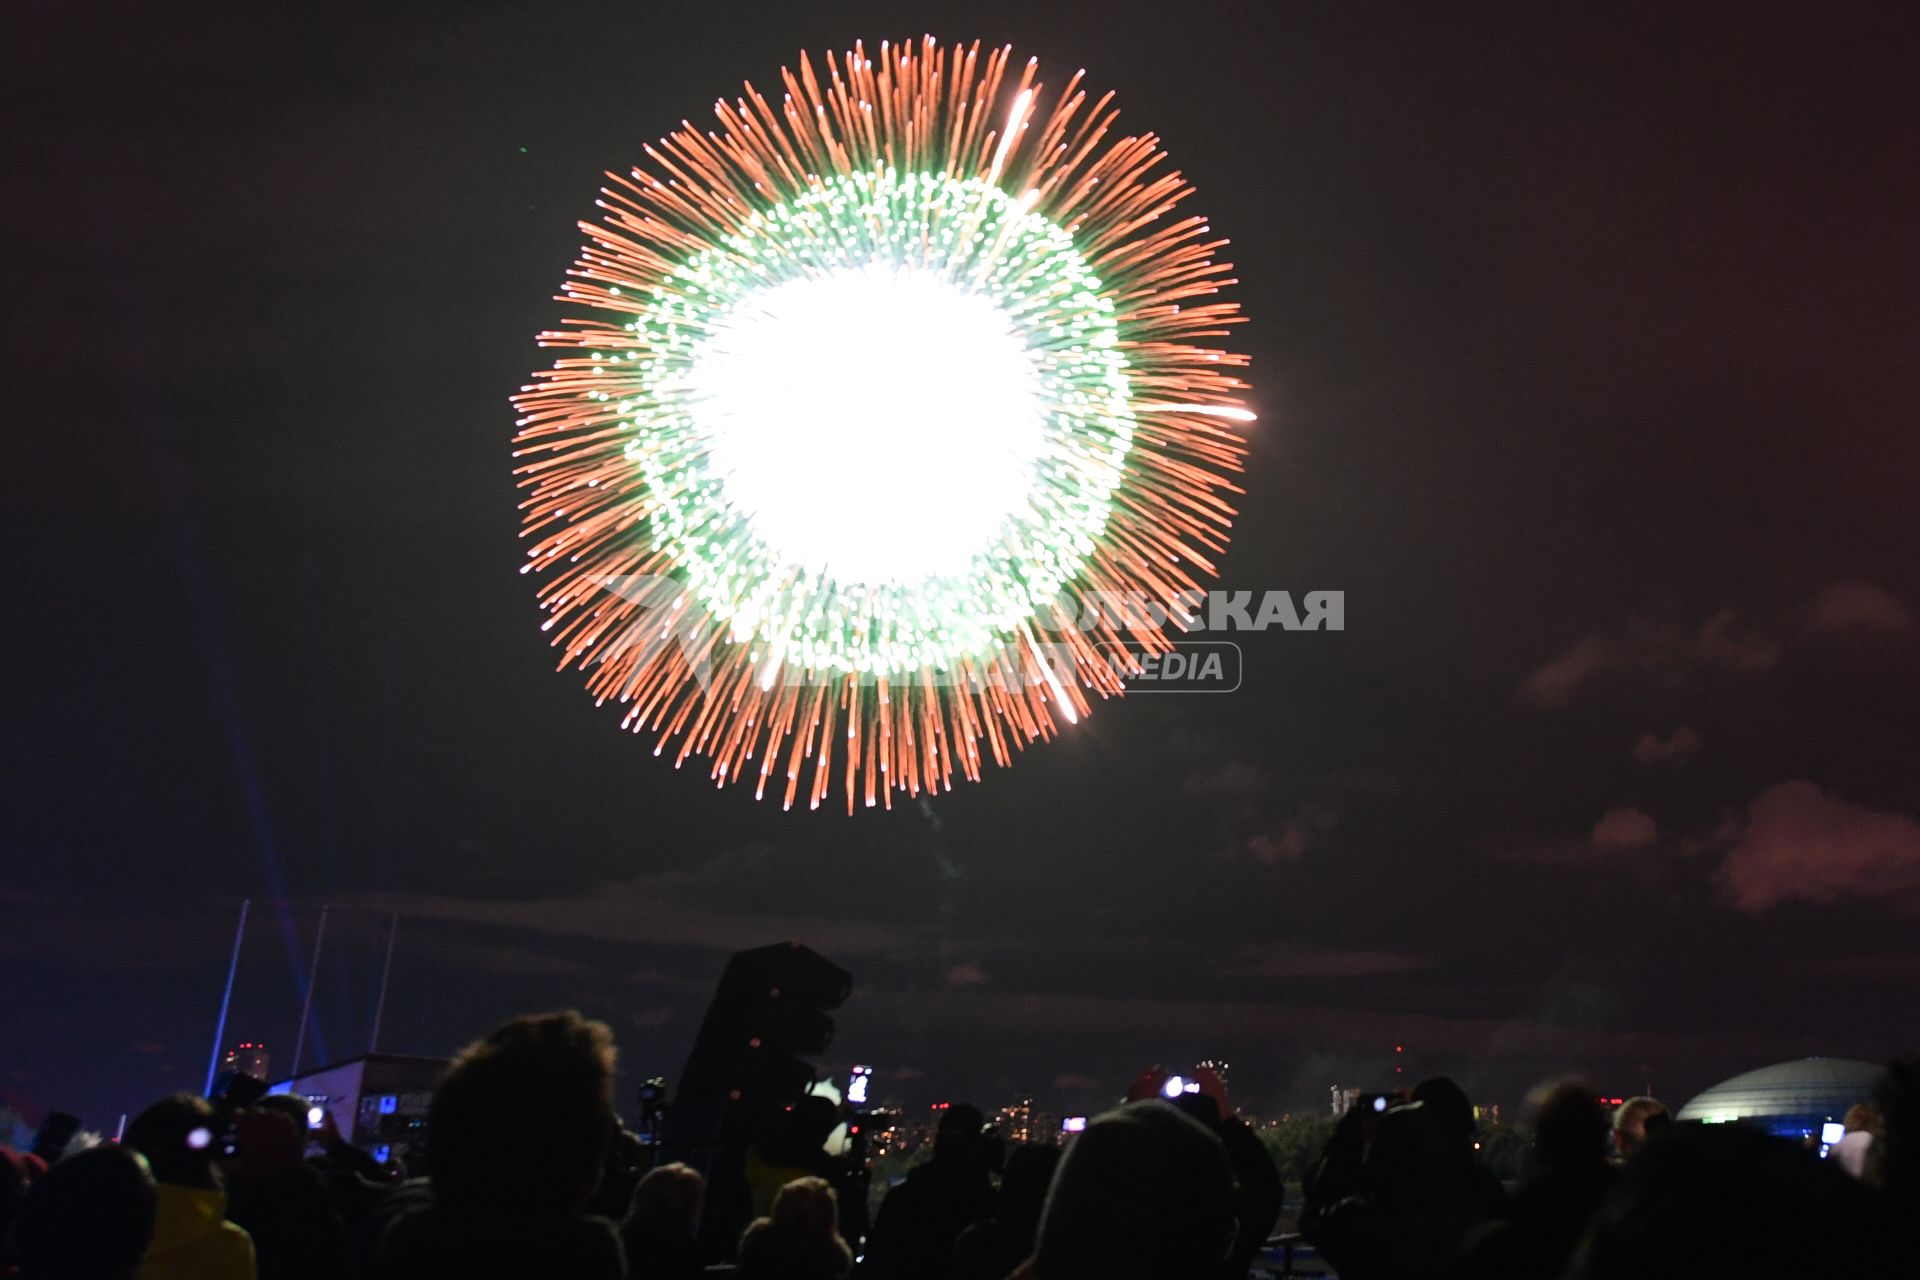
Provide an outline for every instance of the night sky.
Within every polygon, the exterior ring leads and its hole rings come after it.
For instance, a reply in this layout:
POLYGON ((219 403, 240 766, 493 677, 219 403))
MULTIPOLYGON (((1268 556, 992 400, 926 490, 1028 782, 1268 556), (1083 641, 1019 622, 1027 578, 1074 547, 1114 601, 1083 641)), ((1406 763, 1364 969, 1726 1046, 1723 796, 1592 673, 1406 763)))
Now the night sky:
POLYGON ((319 904, 332 904, 307 1063, 366 1048, 387 911, 402 915, 382 1048, 441 1055, 515 1012, 574 1005, 614 1025, 628 1076, 677 1072, 725 952, 791 936, 856 974, 827 1066, 875 1063, 881 1096, 998 1102, 1032 1091, 1065 1112, 1097 1106, 1148 1063, 1229 1057, 1238 1101, 1262 1112, 1325 1104, 1327 1086, 1391 1084, 1393 1054, 1510 1105, 1542 1075, 1578 1070, 1612 1094, 1652 1088, 1673 1102, 1732 1072, 1815 1052, 1873 1059, 1916 1047, 1920 977, 1920 581, 1912 532, 1920 502, 1920 21, 1907 6, 1165 4, 474 4, 323 7, 17 5, 2 38, 6 616, 0 679, 0 1103, 77 1110, 96 1128, 203 1073, 239 899, 255 901, 229 1032, 290 1057, 319 904), (1345 632, 1250 635, 1238 694, 1128 698, 975 785, 889 811, 790 813, 661 762, 554 666, 520 559, 507 397, 525 380, 602 175, 748 78, 765 87, 797 52, 931 33, 1038 54, 1052 86, 1083 66, 1133 129, 1159 132, 1238 265, 1257 424, 1224 587, 1346 591, 1345 632))

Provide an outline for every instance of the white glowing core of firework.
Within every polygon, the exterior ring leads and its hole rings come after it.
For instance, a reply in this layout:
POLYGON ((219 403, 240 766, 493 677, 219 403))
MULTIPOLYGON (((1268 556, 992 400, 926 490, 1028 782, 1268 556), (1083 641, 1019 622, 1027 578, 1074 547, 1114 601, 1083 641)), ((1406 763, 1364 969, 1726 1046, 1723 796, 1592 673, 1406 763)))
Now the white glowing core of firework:
POLYGON ((726 497, 778 559, 808 574, 824 574, 842 585, 913 584, 933 577, 964 575, 1012 516, 1029 506, 1048 413, 1033 355, 1000 305, 929 270, 873 263, 773 285, 744 297, 695 357, 689 373, 692 413, 726 497))

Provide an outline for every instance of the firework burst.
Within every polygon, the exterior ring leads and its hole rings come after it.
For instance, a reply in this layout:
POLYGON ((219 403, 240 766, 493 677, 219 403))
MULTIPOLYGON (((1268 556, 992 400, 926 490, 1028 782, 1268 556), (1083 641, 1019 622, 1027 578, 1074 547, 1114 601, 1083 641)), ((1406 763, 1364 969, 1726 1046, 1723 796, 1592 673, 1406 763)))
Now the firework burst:
POLYGON ((1111 608, 1111 601, 1171 602, 1213 571, 1233 513, 1223 495, 1241 458, 1240 356, 1213 346, 1239 318, 1209 225, 1175 210, 1190 191, 1151 135, 1117 136, 1110 94, 1092 100, 1076 74, 1048 103, 1032 60, 1009 85, 1010 50, 946 49, 932 41, 799 62, 776 99, 754 91, 716 105, 716 128, 685 126, 646 150, 647 166, 611 180, 562 298, 583 312, 539 341, 564 353, 518 395, 517 463, 529 556, 559 661, 677 762, 704 756, 718 785, 744 778, 815 807, 838 788, 850 808, 946 787, 1088 713, 1090 698, 1121 694, 1129 666, 1111 655, 1165 652, 1173 642, 1158 615, 1111 608))

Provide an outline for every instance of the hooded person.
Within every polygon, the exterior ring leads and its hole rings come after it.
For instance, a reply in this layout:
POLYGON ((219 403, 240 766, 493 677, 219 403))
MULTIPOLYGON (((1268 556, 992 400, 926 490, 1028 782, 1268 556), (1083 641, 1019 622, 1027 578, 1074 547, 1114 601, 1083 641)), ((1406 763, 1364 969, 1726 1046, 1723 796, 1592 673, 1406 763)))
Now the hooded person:
POLYGON ((1201 1087, 1197 1092, 1183 1093, 1171 1104, 1212 1131, 1222 1142, 1232 1167, 1236 1186, 1233 1210, 1238 1223, 1234 1246, 1219 1268, 1219 1280, 1244 1280, 1251 1273, 1252 1264, 1276 1223, 1284 1201, 1284 1183, 1270 1153, 1248 1125, 1229 1109, 1224 1088, 1216 1073, 1205 1069, 1196 1075, 1201 1087))
POLYGON ((1024 1280, 1209 1280, 1230 1252, 1236 1235, 1234 1174, 1224 1146, 1214 1133, 1164 1101, 1137 1101, 1095 1118, 1068 1148, 1053 1181, 1041 1219, 1033 1259, 1017 1274, 1024 1280))
POLYGON ((1351 1280, 1392 1277, 1396 1280, 1443 1275, 1460 1243, 1497 1216, 1506 1196, 1502 1186, 1473 1155, 1471 1109, 1455 1086, 1427 1089, 1427 1096, 1386 1108, 1367 1140, 1359 1180, 1353 1191, 1318 1213, 1309 1236, 1340 1275, 1351 1280))
POLYGON ((1041 1213, 1062 1152, 1057 1146, 1029 1144, 1016 1147, 1007 1157, 993 1215, 967 1228, 957 1239, 948 1260, 945 1280, 1003 1280, 1032 1254, 1041 1213))
POLYGON ((944 1112, 936 1131, 931 1159, 913 1168, 886 1196, 875 1219, 860 1270, 861 1280, 928 1280, 942 1275, 955 1241, 967 1227, 992 1215, 995 1201, 991 1178, 992 1146, 982 1133, 983 1118, 978 1109, 966 1104, 955 1104, 944 1112))
POLYGON ((125 1133, 125 1145, 144 1156, 158 1185, 152 1239, 136 1273, 137 1280, 254 1280, 257 1273, 253 1242, 245 1230, 227 1220, 227 1199, 213 1161, 217 1149, 216 1116, 207 1100, 183 1092, 156 1103, 135 1117, 125 1133))

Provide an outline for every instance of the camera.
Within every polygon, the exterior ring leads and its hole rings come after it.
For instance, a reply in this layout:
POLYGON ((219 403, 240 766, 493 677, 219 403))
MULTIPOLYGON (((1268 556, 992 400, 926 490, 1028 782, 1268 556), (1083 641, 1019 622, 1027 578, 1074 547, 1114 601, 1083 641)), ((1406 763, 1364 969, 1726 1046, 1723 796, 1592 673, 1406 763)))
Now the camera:
POLYGON ((665 1077, 655 1076, 644 1080, 638 1090, 639 1115, 638 1128, 640 1140, 647 1145, 656 1145, 659 1139, 661 1123, 668 1104, 667 1085, 665 1077))
POLYGON ((269 1087, 265 1081, 239 1072, 227 1072, 217 1078, 214 1092, 208 1096, 215 1113, 215 1122, 210 1130, 195 1129, 188 1136, 188 1145, 196 1151, 205 1150, 215 1159, 230 1159, 240 1154, 236 1127, 239 1113, 254 1105, 267 1094, 269 1087))

